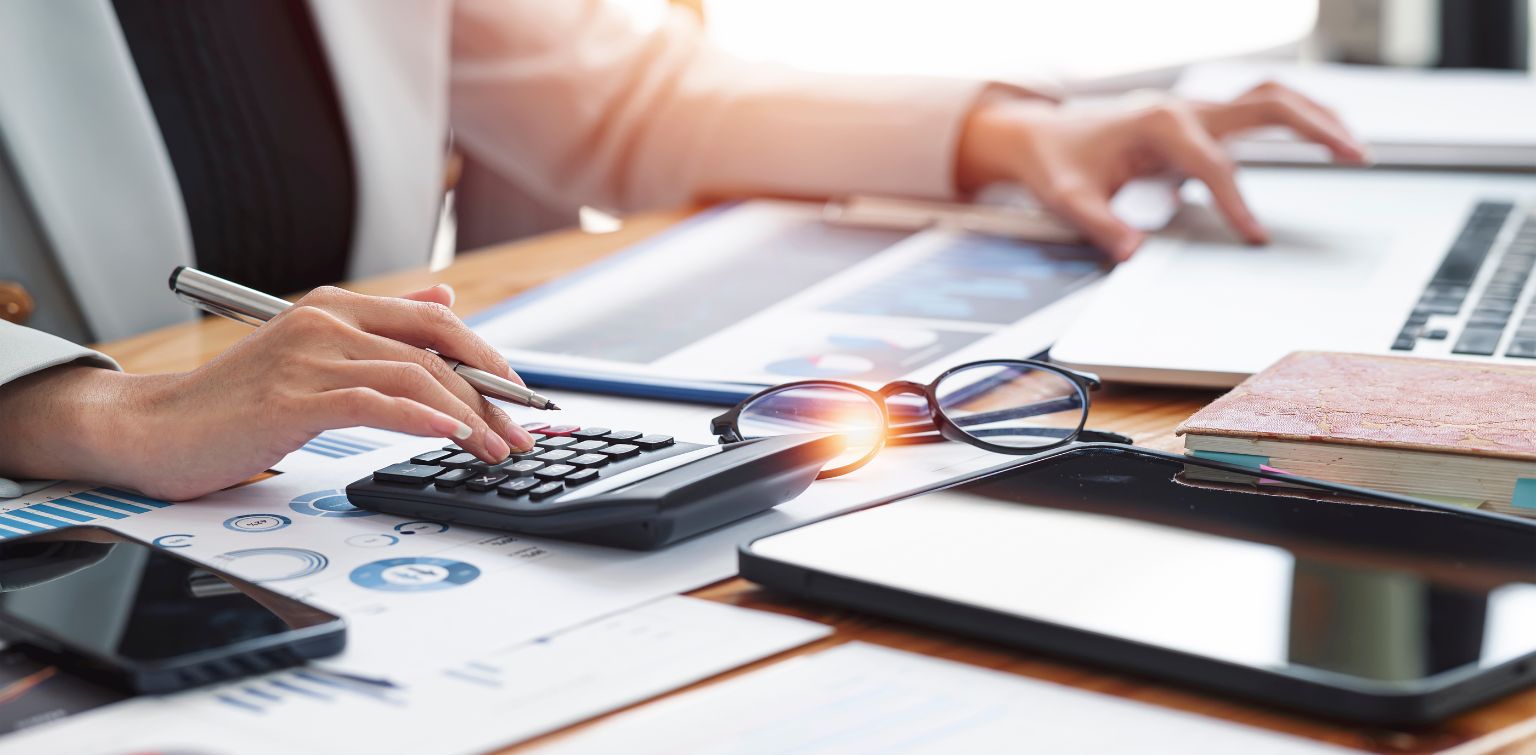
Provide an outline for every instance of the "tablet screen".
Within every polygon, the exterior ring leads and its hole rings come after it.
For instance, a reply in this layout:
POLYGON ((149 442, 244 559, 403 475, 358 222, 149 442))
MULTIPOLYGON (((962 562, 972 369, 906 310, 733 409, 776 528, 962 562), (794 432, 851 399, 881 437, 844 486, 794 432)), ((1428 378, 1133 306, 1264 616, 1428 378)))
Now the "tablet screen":
POLYGON ((1102 256, 1090 247, 1032 242, 951 231, 910 232, 829 225, 823 221, 821 203, 756 201, 703 214, 656 240, 650 240, 576 274, 531 291, 474 320, 476 331, 518 364, 675 378, 742 381, 767 385, 803 378, 840 379, 877 386, 902 377, 927 380, 953 365, 1003 354, 1034 354, 1048 346, 1080 305, 1072 301, 1106 273, 1102 256))
POLYGON ((1306 676, 1346 677, 1390 685, 1410 683, 1443 673, 1492 666, 1536 651, 1536 526, 1360 502, 1321 492, 1264 484, 1201 481, 1174 460, 1123 452, 1071 453, 973 483, 842 516, 760 540, 752 548, 758 555, 849 578, 1212 659, 1306 676))

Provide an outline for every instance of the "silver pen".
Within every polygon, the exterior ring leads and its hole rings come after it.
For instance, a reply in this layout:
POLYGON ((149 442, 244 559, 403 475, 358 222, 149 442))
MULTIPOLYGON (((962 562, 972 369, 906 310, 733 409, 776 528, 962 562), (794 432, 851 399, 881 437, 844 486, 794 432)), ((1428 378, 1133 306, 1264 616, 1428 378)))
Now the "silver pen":
MULTIPOLYGON (((171 274, 169 282, 172 292, 181 299, 204 311, 253 326, 262 325, 292 305, 287 301, 186 266, 178 266, 171 274)), ((451 358, 438 354, 450 368, 484 396, 543 410, 555 410, 559 407, 546 397, 512 381, 488 372, 471 367, 451 358)))

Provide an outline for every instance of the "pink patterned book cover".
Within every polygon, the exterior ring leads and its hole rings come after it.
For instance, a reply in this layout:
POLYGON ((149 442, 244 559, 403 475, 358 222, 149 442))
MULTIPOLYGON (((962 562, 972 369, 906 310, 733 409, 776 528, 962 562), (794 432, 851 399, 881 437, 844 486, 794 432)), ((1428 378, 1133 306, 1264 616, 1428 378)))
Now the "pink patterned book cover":
POLYGON ((1185 421, 1175 433, 1270 440, 1333 443, 1536 461, 1536 366, 1482 364, 1474 362, 1323 352, 1295 352, 1253 376, 1185 421))

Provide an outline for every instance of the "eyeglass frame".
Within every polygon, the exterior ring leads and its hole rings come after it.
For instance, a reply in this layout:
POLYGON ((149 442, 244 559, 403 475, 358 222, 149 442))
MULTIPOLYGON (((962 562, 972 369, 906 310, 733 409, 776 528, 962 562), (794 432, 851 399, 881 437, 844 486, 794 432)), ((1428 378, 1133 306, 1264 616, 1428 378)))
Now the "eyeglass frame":
POLYGON ((823 478, 840 476, 863 467, 888 445, 900 445, 948 440, 1007 455, 1030 455, 1062 447, 1076 440, 1083 439, 1129 444, 1132 440, 1120 434, 1084 429, 1091 406, 1090 393, 1103 387, 1097 375, 1033 359, 987 359, 966 363, 947 369, 927 384, 904 380, 893 381, 875 391, 850 382, 821 379, 795 381, 766 388, 744 399, 727 411, 711 419, 711 431, 721 443, 743 442, 738 423, 742 410, 765 396, 795 388, 818 387, 852 390, 870 398, 880 409, 885 430, 870 452, 860 459, 833 470, 823 470, 823 478), (1006 446, 986 441, 963 430, 940 406, 935 387, 957 372, 989 365, 1007 366, 1016 365, 1053 373, 1065 379, 1075 387, 1081 400, 1081 414, 1078 426, 1058 441, 1045 445, 1028 447, 1006 446), (929 420, 915 424, 924 428, 915 432, 900 432, 911 425, 893 425, 887 400, 902 394, 914 394, 923 397, 927 403, 929 420))

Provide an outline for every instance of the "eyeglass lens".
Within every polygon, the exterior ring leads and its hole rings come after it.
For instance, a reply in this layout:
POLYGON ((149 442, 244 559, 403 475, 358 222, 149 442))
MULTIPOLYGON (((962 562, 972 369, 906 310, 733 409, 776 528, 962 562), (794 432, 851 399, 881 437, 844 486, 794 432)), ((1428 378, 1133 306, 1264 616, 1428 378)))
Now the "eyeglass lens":
POLYGON ((1079 385, 1061 373, 1012 362, 981 364, 951 373, 933 388, 940 410, 965 434, 987 443, 1021 449, 1044 447, 1059 442, 1075 433, 1083 423, 1087 397, 1079 385))
POLYGON ((765 394, 742 407, 737 420, 737 429, 743 440, 803 433, 840 433, 846 445, 842 453, 827 463, 824 469, 833 470, 862 461, 878 451, 885 431, 885 416, 881 406, 875 399, 859 391, 830 386, 796 386, 765 394))

